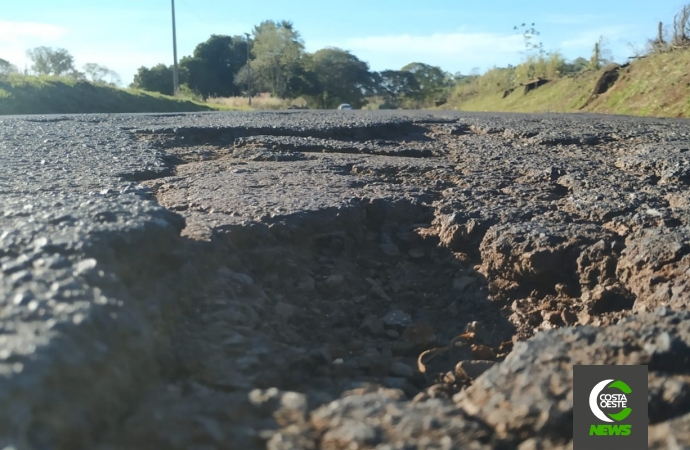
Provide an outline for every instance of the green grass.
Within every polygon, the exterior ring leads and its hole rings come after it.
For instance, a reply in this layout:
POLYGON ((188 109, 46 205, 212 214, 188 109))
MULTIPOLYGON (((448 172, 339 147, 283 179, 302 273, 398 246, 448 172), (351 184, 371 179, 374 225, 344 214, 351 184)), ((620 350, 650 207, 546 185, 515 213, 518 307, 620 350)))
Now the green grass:
POLYGON ((645 116, 690 117, 690 49, 652 55, 634 62, 621 70, 617 81, 607 92, 599 96, 585 106, 597 80, 603 71, 586 71, 577 75, 561 78, 550 82, 526 94, 521 86, 504 99, 503 92, 495 92, 485 88, 472 90, 467 86, 457 90, 446 108, 471 111, 540 112, 574 112, 578 111, 645 116))
MULTIPOLYGON (((636 61, 621 70, 617 81, 608 91, 585 105, 602 71, 588 71, 554 80, 526 94, 521 86, 504 98, 496 78, 501 76, 500 70, 495 70, 485 76, 457 86, 453 95, 443 109, 455 109, 471 111, 544 112, 570 112, 583 111, 616 114, 679 117, 690 117, 690 49, 652 55, 636 61)), ((8 77, 0 77, 0 114, 120 113, 133 112, 184 112, 222 110, 250 110, 245 99, 211 99, 205 103, 186 98, 177 98, 134 89, 124 89, 55 77, 32 77, 13 75, 8 77)), ((257 98, 253 107, 266 108, 257 98)))
POLYGON ((187 99, 182 99, 134 89, 122 89, 110 86, 81 82, 69 78, 55 77, 40 77, 12 75, 0 78, 0 114, 55 114, 165 112, 186 112, 220 110, 229 109, 218 105, 211 105, 187 99))
POLYGON ((477 111, 555 112, 575 111, 582 107, 588 99, 598 74, 590 71, 576 76, 563 78, 559 80, 550 82, 526 94, 523 87, 517 87, 508 97, 503 98, 503 92, 499 92, 480 94, 470 98, 460 105, 458 109, 477 111))
POLYGON ((615 85, 607 92, 588 105, 587 110, 607 113, 677 117, 690 117, 690 49, 664 53, 650 56, 637 61, 621 71, 619 78, 615 85))

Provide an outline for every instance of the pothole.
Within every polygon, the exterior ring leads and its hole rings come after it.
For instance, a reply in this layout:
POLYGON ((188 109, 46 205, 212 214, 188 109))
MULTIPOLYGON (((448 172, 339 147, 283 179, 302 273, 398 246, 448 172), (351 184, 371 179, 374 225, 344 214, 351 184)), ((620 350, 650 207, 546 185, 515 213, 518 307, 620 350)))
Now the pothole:
MULTIPOLYGON (((180 319, 169 330, 168 375, 106 441, 103 448, 191 448, 202 445, 216 445, 220 448, 263 448, 266 431, 278 426, 247 399, 251 390, 275 388, 304 394, 310 409, 338 398, 345 391, 376 386, 399 389, 411 398, 438 382, 461 361, 484 360, 484 369, 506 356, 514 329, 487 298, 486 280, 469 265, 458 260, 451 251, 438 245, 438 238, 418 232, 431 226, 432 211, 417 204, 373 202, 301 219, 299 226, 282 223, 231 229, 212 243, 193 244, 194 254, 183 255, 187 262, 178 270, 187 280, 196 279, 195 285, 179 287, 180 319), (442 348, 437 354, 419 358, 424 351, 442 348), (205 260, 204 250, 215 256, 205 260)), ((446 383, 450 395, 470 383, 469 378, 446 383)))
MULTIPOLYGON (((352 440, 374 449, 393 428, 399 437, 408 432, 396 422, 369 428, 365 420, 393 420, 408 421, 416 436, 431 436, 438 425, 464 431, 456 437, 470 448, 511 448, 520 436, 508 436, 457 405, 476 379, 511 353, 514 344, 540 331, 584 325, 611 325, 633 314, 638 294, 624 279, 649 276, 619 265, 627 247, 626 234, 607 224, 612 217, 626 221, 640 206, 611 196, 588 202, 595 189, 576 183, 577 170, 563 168, 572 155, 558 161, 554 145, 598 146, 585 135, 578 141, 536 141, 533 134, 510 136, 503 130, 445 122, 437 124, 420 123, 318 133, 272 129, 164 130, 163 134, 138 133, 166 153, 165 160, 174 176, 147 182, 163 207, 183 213, 187 221, 179 257, 185 262, 160 281, 174 285, 176 316, 161 331, 161 379, 105 439, 102 448, 344 448, 352 440), (510 146, 513 138, 545 146, 543 155, 510 146), (484 154, 477 156, 474 147, 488 143, 484 154), (423 418, 433 408, 434 420, 423 418)), ((658 284, 677 288, 664 278, 658 284)), ((562 441, 562 430, 553 436, 562 441)))
MULTIPOLYGON (((408 158, 426 158, 434 156, 431 145, 430 129, 422 123, 394 123, 363 127, 337 127, 322 131, 269 128, 226 128, 210 129, 188 128, 160 130, 156 131, 136 130, 132 132, 137 140, 145 141, 166 152, 165 161, 172 166, 188 163, 222 159, 230 159, 246 161, 296 161, 310 159, 312 153, 377 155, 408 158)), ((135 182, 155 178, 151 173, 136 174, 135 182)), ((170 175, 162 172, 161 176, 170 175)))

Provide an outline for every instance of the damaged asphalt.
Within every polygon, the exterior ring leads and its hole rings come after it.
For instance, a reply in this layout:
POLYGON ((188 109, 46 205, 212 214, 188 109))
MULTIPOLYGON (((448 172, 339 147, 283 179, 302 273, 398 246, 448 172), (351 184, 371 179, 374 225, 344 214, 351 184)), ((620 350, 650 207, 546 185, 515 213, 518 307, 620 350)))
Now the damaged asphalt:
POLYGON ((690 322, 686 311, 690 294, 690 121, 582 115, 512 115, 427 112, 308 112, 2 117, 0 130, 0 448, 201 449, 453 449, 572 449, 572 364, 648 364, 650 449, 690 447, 690 322))

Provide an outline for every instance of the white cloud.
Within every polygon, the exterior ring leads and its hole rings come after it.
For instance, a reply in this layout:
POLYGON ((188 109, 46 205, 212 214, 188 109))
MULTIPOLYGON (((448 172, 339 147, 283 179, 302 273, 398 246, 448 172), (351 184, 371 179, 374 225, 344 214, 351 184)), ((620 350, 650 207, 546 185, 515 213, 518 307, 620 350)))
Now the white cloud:
POLYGON ((61 37, 67 33, 67 29, 59 26, 49 24, 30 22, 18 22, 0 21, 0 43, 7 43, 16 42, 28 38, 53 39, 61 37))
POLYGON ((504 36, 487 33, 449 33, 447 34, 435 34, 427 36, 416 36, 408 35, 373 37, 357 38, 351 39, 347 42, 348 46, 354 50, 376 51, 405 54, 414 53, 438 54, 449 56, 460 56, 470 53, 482 53, 486 51, 502 52, 509 51, 514 51, 520 48, 522 44, 522 38, 518 36, 504 36))
POLYGON ((46 45, 53 46, 56 41, 59 41, 69 33, 66 28, 50 24, 31 22, 22 22, 0 21, 0 58, 7 60, 16 65, 21 69, 29 65, 25 50, 38 46, 46 45))
POLYGON ((590 24, 604 20, 610 20, 609 16, 590 14, 548 14, 543 16, 541 21, 548 24, 565 25, 577 25, 590 24))
POLYGON ((596 42, 603 36, 605 40, 612 41, 616 41, 629 35, 630 27, 626 26, 614 26, 612 27, 607 27, 585 31, 571 39, 565 40, 561 42, 561 48, 569 50, 583 50, 587 49, 591 50, 596 42))
POLYGON ((104 51, 89 49, 74 53, 75 59, 75 66, 78 70, 82 70, 83 65, 87 63, 95 63, 106 66, 117 73, 121 78, 124 85, 129 85, 140 66, 151 67, 161 63, 168 65, 172 64, 172 50, 168 52, 158 51, 135 51, 128 49, 125 51, 114 49, 111 51, 104 51))
POLYGON ((602 36, 604 39, 603 56, 608 59, 612 59, 620 63, 625 62, 631 53, 630 46, 637 42, 644 41, 644 36, 639 36, 639 30, 632 26, 628 25, 619 25, 587 30, 583 31, 572 38, 565 40, 560 43, 560 48, 567 57, 572 58, 579 56, 589 57, 593 49, 595 43, 597 43, 602 36))
POLYGON ((391 69, 398 69, 410 62, 422 62, 442 67, 444 70, 469 72, 473 67, 487 68, 496 64, 504 65, 520 57, 519 52, 524 49, 523 36, 486 33, 455 32, 457 33, 437 33, 429 35, 412 35, 408 34, 364 37, 308 43, 309 50, 314 51, 327 46, 339 47, 350 51, 362 59, 371 63, 374 70, 391 69))

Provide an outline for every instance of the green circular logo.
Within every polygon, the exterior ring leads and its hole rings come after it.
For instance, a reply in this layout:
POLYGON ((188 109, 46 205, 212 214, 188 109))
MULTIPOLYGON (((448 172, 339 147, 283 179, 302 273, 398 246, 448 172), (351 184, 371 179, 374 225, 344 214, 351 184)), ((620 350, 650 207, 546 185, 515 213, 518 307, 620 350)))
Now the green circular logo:
POLYGON ((628 401, 626 395, 631 393, 632 391, 626 383, 620 380, 615 381, 611 379, 600 381, 592 390, 589 397, 589 405, 592 412, 599 420, 610 423, 615 421, 619 422, 627 418, 631 414, 632 409, 626 406, 628 401), (619 390, 622 394, 601 394, 601 391, 606 388, 615 389, 619 390), (623 409, 616 413, 610 413, 606 414, 599 408, 610 409, 623 409))

